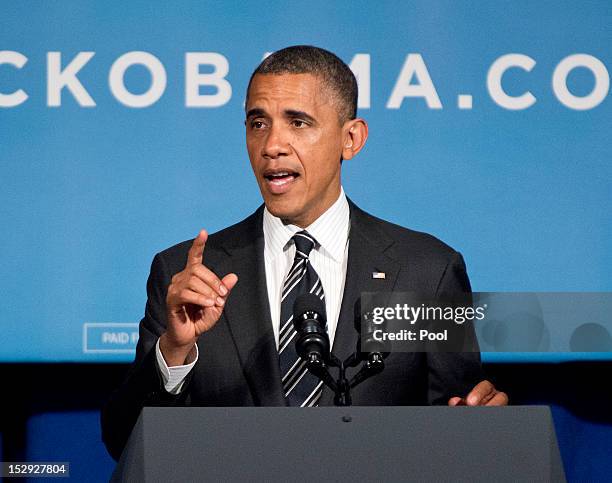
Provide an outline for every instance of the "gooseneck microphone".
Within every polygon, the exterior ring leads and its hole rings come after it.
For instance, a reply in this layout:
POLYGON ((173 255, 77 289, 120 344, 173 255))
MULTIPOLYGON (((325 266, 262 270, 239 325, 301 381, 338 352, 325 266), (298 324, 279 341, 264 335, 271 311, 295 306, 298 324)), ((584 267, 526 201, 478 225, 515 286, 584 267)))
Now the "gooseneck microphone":
POLYGON ((355 305, 354 318, 354 327, 359 335, 357 343, 356 354, 361 361, 367 361, 369 364, 378 365, 390 354, 384 351, 384 343, 373 336, 376 330, 381 330, 385 331, 386 327, 386 320, 382 325, 374 323, 372 313, 362 311, 361 300, 358 300, 355 305))
POLYGON ((356 367, 362 360, 364 363, 359 371, 353 377, 349 383, 350 387, 354 387, 369 378, 383 371, 385 367, 384 359, 388 356, 388 352, 383 352, 384 345, 374 337, 374 332, 382 327, 374 323, 371 312, 364 312, 362 309, 361 300, 358 299, 354 308, 354 327, 359 335, 356 350, 352 356, 345 363, 347 366, 356 367))
POLYGON ((324 302, 317 296, 311 293, 298 296, 294 304, 293 317, 293 324, 297 333, 296 338, 296 349, 297 353, 303 360, 321 363, 327 363, 330 355, 330 344, 328 335, 326 329, 326 314, 324 302))
POLYGON ((383 371, 384 367, 384 359, 388 354, 382 352, 383 348, 375 339, 373 335, 376 326, 371 319, 370 314, 364 314, 363 327, 361 309, 359 301, 355 311, 355 328, 360 336, 356 351, 345 362, 338 359, 330 350, 330 343, 326 328, 326 314, 324 302, 316 295, 310 293, 298 296, 293 306, 293 325, 296 331, 295 345, 297 354, 306 364, 306 368, 334 392, 334 405, 339 406, 348 406, 352 405, 351 389, 365 380, 383 371), (355 367, 364 362, 359 370, 349 381, 346 374, 346 369, 355 367), (338 367, 338 376, 335 380, 329 371, 329 367, 338 367))

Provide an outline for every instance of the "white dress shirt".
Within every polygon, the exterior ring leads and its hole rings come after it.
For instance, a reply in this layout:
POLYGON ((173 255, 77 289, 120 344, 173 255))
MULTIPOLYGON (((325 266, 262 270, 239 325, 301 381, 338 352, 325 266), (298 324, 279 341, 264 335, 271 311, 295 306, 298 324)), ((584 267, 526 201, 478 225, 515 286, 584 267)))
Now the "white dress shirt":
MULTIPOLYGON (((328 329, 330 344, 333 344, 343 295, 347 267, 350 218, 349 206, 343 188, 337 201, 306 229, 317 242, 309 256, 311 264, 321 280, 324 290, 328 329)), ((277 347, 279 342, 281 297, 284 281, 293 263, 295 255, 295 246, 291 239, 293 235, 303 229, 295 225, 285 225, 280 218, 275 217, 265 207, 263 216, 264 250, 265 271, 271 318, 277 347)), ((156 347, 157 362, 165 388, 169 393, 178 394, 182 388, 184 380, 197 361, 198 352, 196 343, 196 357, 192 363, 180 366, 168 367, 161 353, 158 340, 156 347)))

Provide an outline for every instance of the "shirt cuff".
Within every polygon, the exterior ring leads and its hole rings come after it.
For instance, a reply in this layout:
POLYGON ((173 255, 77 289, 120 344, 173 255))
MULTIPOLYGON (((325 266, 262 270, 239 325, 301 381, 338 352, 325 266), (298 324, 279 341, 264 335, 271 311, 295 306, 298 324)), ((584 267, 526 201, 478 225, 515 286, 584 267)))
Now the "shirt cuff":
POLYGON ((175 395, 179 394, 183 387, 186 378, 188 374, 193 368, 199 357, 199 352, 197 344, 195 344, 195 358, 190 364, 168 367, 159 347, 159 338, 156 344, 156 353, 157 365, 161 375, 165 390, 169 393, 175 395))

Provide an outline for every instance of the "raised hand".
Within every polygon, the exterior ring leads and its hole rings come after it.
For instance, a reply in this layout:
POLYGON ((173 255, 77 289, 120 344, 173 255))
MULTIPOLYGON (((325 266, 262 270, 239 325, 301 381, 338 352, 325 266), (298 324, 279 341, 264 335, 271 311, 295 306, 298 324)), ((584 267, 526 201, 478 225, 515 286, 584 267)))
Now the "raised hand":
POLYGON ((238 277, 232 273, 226 275, 221 279, 203 264, 204 251, 208 235, 205 230, 201 230, 195 239, 189 251, 185 269, 173 276, 166 298, 168 324, 166 332, 160 338, 160 349, 168 366, 182 365, 189 362, 195 352, 194 346, 199 336, 213 327, 220 318, 228 295, 238 281, 238 277))

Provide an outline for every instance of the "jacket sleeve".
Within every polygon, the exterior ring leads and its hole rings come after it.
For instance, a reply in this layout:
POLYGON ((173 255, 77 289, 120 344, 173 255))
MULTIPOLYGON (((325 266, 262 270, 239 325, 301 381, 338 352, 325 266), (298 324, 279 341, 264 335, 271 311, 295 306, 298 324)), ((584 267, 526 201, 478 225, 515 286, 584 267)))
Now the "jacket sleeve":
POLYGON ((157 254, 153 260, 147 283, 147 298, 145 314, 139 324, 139 340, 137 346, 135 360, 132 364, 125 379, 119 388, 112 394, 101 412, 102 438, 111 456, 117 460, 122 452, 141 411, 144 406, 162 406, 185 405, 188 401, 190 374, 186 379, 183 391, 177 395, 170 394, 165 390, 156 360, 155 345, 158 339, 166 330, 166 311, 165 300, 168 286, 171 278, 161 254, 157 254))
MULTIPOLYGON (((436 405, 446 405, 451 397, 456 396, 465 397, 477 383, 485 379, 481 364, 480 354, 472 323, 459 327, 455 327, 454 338, 461 337, 462 352, 427 352, 428 378, 428 403, 436 405)), ((463 258, 460 253, 454 252, 441 278, 435 295, 443 301, 454 300, 471 301, 471 287, 463 258)))

